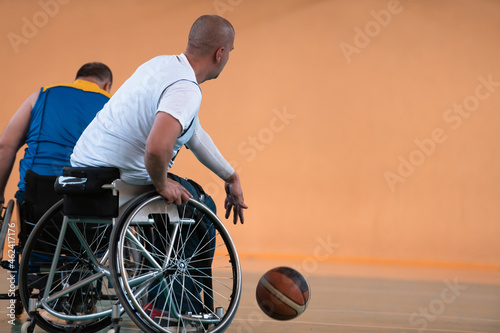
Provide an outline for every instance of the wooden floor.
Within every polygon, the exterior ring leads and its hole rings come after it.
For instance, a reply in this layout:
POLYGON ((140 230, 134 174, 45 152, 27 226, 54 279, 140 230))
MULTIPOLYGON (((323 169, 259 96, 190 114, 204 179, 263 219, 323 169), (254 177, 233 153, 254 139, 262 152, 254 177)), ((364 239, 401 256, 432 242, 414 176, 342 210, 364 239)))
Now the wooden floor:
MULTIPOLYGON (((257 260, 242 260, 244 275, 242 299, 237 315, 232 325, 226 332, 230 333, 319 332, 396 332, 400 333, 421 332, 500 332, 500 271, 491 269, 469 269, 358 264, 334 263, 316 263, 257 260), (299 317, 291 321, 278 321, 268 318, 258 307, 255 300, 255 287, 261 275, 267 270, 277 266, 288 266, 296 268, 306 276, 311 288, 311 299, 308 309, 299 317)), ((26 320, 26 314, 13 325, 8 323, 7 311, 8 301, 4 300, 0 302, 0 332, 20 332, 22 323, 26 320)), ((135 325, 125 317, 122 323, 121 332, 139 332, 135 325)), ((7 273, 3 269, 0 273, 0 293, 7 290, 7 273)), ((35 332, 45 332, 38 328, 35 332)))

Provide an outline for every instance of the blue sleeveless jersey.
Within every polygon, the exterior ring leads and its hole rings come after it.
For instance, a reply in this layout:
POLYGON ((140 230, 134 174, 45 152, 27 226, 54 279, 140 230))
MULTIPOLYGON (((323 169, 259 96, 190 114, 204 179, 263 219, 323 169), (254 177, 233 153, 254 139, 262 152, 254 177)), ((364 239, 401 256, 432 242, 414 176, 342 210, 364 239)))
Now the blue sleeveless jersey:
POLYGON ((25 175, 27 170, 31 170, 40 175, 53 176, 62 175, 62 168, 70 165, 70 156, 77 141, 84 130, 109 99, 110 95, 95 84, 84 80, 77 80, 72 84, 60 85, 42 88, 38 98, 31 112, 30 126, 26 138, 27 147, 23 158, 20 162, 20 175, 19 190, 24 191, 25 187, 25 175))

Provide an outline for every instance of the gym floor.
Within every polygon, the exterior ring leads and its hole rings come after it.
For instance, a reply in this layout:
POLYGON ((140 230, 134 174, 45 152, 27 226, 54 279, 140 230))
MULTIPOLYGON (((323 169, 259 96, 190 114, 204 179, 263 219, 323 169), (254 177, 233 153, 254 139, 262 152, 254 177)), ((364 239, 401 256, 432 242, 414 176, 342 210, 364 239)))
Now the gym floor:
MULTIPOLYGON (((492 269, 475 269, 460 267, 424 267, 344 263, 306 262, 247 259, 242 259, 242 266, 244 273, 242 298, 237 315, 228 333, 253 332, 257 333, 294 332, 396 332, 400 333, 421 332, 458 332, 462 333, 479 332, 500 332, 500 271, 492 269), (311 299, 307 310, 299 317, 290 321, 276 321, 266 316, 258 307, 255 300, 255 288, 261 275, 268 270, 277 266, 289 266, 301 271, 308 280, 311 290, 311 299)), ((27 314, 10 325, 7 313, 8 300, 1 300, 0 305, 0 332, 21 332, 21 326, 26 320, 27 314)), ((121 323, 121 332, 136 332, 140 331, 126 316, 121 323)), ((8 271, 0 270, 1 293, 8 292, 8 271)), ((38 328, 34 332, 46 332, 38 328)))

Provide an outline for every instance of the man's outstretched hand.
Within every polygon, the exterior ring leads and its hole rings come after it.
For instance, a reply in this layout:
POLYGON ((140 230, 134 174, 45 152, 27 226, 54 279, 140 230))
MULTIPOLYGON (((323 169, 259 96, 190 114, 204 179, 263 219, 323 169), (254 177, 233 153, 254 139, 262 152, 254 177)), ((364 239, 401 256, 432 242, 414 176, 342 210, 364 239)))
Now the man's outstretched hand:
POLYGON ((240 182, 239 177, 236 172, 232 176, 227 179, 225 183, 226 198, 225 200, 224 207, 226 210, 225 218, 227 219, 233 210, 233 223, 237 225, 238 219, 239 219, 243 225, 244 219, 243 209, 247 209, 248 207, 244 202, 243 194, 240 182))

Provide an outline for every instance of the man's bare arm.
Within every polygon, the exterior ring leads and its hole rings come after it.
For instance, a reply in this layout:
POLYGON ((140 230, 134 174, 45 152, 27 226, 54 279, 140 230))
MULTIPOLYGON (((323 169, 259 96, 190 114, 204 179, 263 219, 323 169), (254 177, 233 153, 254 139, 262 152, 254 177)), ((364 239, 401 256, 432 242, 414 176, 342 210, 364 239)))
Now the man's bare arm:
POLYGON ((38 90, 26 99, 14 115, 5 129, 0 138, 0 207, 5 200, 4 195, 5 188, 9 178, 16 156, 18 150, 24 145, 26 137, 30 124, 31 116, 31 112, 38 98, 39 92, 38 90))
POLYGON ((164 112, 158 112, 154 123, 146 144, 145 165, 151 179, 158 193, 163 196, 168 204, 173 203, 179 205, 188 201, 192 196, 184 187, 177 182, 172 180, 167 177, 169 164, 173 154, 174 143, 181 132, 182 128, 178 120, 173 117, 169 114, 164 112))

